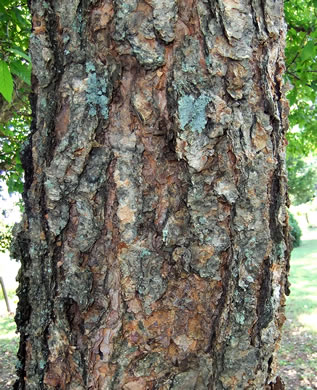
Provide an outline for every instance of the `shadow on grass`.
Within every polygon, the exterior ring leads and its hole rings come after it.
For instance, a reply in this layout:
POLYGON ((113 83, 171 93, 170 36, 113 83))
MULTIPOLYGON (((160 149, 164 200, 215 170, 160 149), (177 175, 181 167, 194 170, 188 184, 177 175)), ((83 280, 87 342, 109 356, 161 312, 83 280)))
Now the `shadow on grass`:
POLYGON ((14 337, 16 338, 9 338, 5 339, 1 338, 0 341, 0 355, 2 350, 3 353, 7 353, 8 352, 15 355, 17 353, 18 345, 18 336, 14 337))
POLYGON ((317 344, 316 342, 317 336, 315 332, 309 330, 299 321, 295 318, 288 318, 284 326, 283 331, 281 346, 278 357, 279 365, 279 375, 283 378, 287 390, 306 390, 317 389, 317 378, 316 374, 317 360, 317 344))

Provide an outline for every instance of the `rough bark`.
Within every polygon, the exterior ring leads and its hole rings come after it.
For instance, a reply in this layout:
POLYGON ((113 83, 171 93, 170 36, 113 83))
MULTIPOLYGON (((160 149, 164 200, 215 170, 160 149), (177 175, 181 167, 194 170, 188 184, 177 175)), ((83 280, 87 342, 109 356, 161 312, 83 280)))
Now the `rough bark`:
POLYGON ((15 390, 63 389, 130 390, 161 389, 276 389, 275 356, 280 337, 287 284, 289 245, 286 209, 285 142, 287 107, 282 88, 283 56, 285 28, 281 0, 124 0, 93 0, 55 1, 32 0, 30 6, 33 17, 31 48, 33 67, 33 125, 29 145, 24 150, 26 216, 17 236, 15 252, 22 260, 18 311, 16 319, 21 336, 19 377, 15 390))

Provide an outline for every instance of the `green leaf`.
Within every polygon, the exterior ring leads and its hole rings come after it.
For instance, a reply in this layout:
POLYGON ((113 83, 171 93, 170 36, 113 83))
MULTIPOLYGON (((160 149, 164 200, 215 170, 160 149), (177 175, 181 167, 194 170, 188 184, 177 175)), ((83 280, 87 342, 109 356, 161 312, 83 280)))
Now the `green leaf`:
POLYGON ((12 0, 1 0, 1 2, 3 5, 4 6, 8 6, 11 1, 12 0))
POLYGON ((7 137, 10 138, 8 137, 12 137, 14 136, 14 132, 3 126, 1 126, 1 133, 7 137))
POLYGON ((29 66, 20 62, 21 61, 15 61, 10 63, 10 68, 11 72, 17 76, 22 80, 29 85, 31 85, 31 66, 29 66))
POLYGON ((27 54, 22 51, 18 49, 13 48, 9 48, 8 51, 19 56, 20 56, 29 62, 31 62, 31 58, 27 54))
POLYGON ((21 177, 14 173, 11 173, 7 180, 6 184, 7 184, 9 193, 17 192, 22 193, 24 187, 23 182, 21 179, 21 177))
POLYGON ((5 8, 5 6, 8 6, 9 1, 5 0, 1 0, 0 8, 1 12, 2 12, 6 13, 7 11, 5 8))
POLYGON ((0 92, 6 100, 10 103, 12 99, 13 87, 13 80, 8 66, 5 62, 0 60, 0 92))
POLYGON ((305 46, 302 51, 301 55, 301 59, 304 61, 308 60, 309 59, 314 57, 315 53, 314 54, 315 49, 313 41, 309 41, 305 46))

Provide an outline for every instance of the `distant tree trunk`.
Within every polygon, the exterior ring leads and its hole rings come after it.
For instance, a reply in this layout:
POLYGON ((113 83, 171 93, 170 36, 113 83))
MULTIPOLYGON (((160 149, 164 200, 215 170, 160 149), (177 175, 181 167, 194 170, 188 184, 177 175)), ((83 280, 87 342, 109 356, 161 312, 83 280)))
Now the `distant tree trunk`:
POLYGON ((276 385, 275 358, 283 322, 289 253, 288 225, 286 212, 285 141, 287 106, 282 89, 284 28, 282 0, 142 0, 61 0, 49 1, 31 0, 33 30, 31 44, 33 67, 33 126, 29 144, 24 149, 26 215, 15 245, 15 254, 20 256, 22 263, 19 294, 20 300, 16 319, 21 336, 19 355, 19 379, 14 388, 21 390, 58 389, 76 390, 87 389, 105 390, 266 389, 281 388, 279 378, 276 385))

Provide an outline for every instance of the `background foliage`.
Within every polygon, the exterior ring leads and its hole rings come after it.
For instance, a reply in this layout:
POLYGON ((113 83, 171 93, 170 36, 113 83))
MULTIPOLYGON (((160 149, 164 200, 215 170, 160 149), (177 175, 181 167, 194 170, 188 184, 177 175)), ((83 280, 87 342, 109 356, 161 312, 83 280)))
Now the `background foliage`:
POLYGON ((296 206, 297 205, 311 201, 316 195, 317 175, 317 158, 305 159, 300 157, 289 155, 287 159, 288 173, 288 178, 289 192, 292 204, 296 206))
POLYGON ((317 96, 317 0, 285 0, 285 16, 288 28, 286 47, 286 79, 290 89, 287 94, 291 108, 289 119, 290 123, 290 130, 288 133, 288 154, 306 155, 313 151, 317 152, 317 105, 316 107, 317 96))
POLYGON ((302 233, 301 229, 297 221, 292 213, 289 213, 289 220, 291 235, 293 243, 293 247, 299 247, 301 243, 301 239, 302 233))
POLYGON ((12 226, 11 226, 7 224, 0 218, 0 253, 4 253, 6 251, 10 249, 11 242, 12 236, 12 226))
POLYGON ((30 108, 28 99, 28 95, 30 91, 31 63, 28 54, 28 48, 31 25, 29 12, 26 0, 1 0, 0 5, 0 178, 6 181, 10 192, 22 192, 23 188, 23 184, 22 180, 23 172, 19 155, 20 148, 26 137, 30 123, 30 108))

